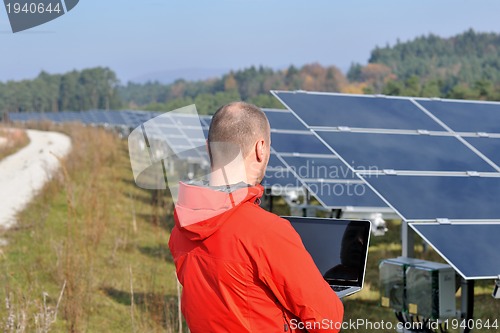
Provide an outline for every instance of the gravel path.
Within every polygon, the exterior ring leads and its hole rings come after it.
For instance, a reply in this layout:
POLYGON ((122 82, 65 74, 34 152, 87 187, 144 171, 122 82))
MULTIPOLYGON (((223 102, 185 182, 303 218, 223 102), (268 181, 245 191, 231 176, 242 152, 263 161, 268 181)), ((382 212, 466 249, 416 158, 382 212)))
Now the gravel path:
POLYGON ((14 154, 7 157, 0 162, 0 229, 9 229, 16 221, 16 214, 24 208, 32 199, 59 166, 59 162, 55 156, 63 157, 71 150, 71 142, 69 137, 61 133, 30 130, 26 131, 31 142, 26 147, 14 154))

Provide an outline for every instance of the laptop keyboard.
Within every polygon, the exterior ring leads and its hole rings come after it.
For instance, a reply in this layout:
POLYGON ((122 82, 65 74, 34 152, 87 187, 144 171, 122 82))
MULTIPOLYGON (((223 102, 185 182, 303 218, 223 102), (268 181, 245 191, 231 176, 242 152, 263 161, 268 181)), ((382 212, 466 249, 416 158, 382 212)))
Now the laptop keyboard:
POLYGON ((348 286, 332 286, 332 288, 335 292, 339 292, 347 289, 351 287, 348 286))

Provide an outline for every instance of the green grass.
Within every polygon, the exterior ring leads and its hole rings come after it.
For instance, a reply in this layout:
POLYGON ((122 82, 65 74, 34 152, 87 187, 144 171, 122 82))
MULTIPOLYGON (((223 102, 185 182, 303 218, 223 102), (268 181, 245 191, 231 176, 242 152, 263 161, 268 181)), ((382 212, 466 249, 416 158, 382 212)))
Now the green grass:
POLYGON ((18 225, 3 236, 9 243, 0 257, 0 289, 0 327, 4 328, 9 314, 19 316, 26 315, 27 332, 36 331, 35 316, 43 312, 43 292, 48 294, 47 305, 54 309, 62 287, 66 283, 62 302, 58 310, 58 319, 52 327, 53 331, 68 332, 152 332, 177 331, 177 308, 175 270, 167 246, 169 230, 172 224, 170 206, 165 194, 157 204, 152 203, 152 192, 140 189, 134 183, 128 157, 126 142, 103 130, 75 126, 62 129, 70 134, 73 140, 73 151, 65 161, 65 172, 61 171, 44 189, 20 216, 18 225), (3 305, 9 296, 14 306, 9 311, 3 305))
MULTIPOLYGON (((14 324, 26 323, 25 332, 178 332, 177 291, 174 266, 167 245, 169 232, 173 224, 171 202, 167 192, 160 193, 158 201, 154 199, 153 192, 138 188, 134 183, 125 141, 104 130, 77 126, 56 128, 69 134, 73 141, 73 152, 64 160, 64 167, 19 217, 18 226, 1 236, 10 243, 0 253, 0 331, 17 332, 12 328, 6 328, 11 314, 14 324), (57 320, 50 325, 62 289, 62 300, 57 310, 57 320), (44 329, 35 323, 35 317, 49 322, 44 329), (44 293, 48 295, 44 306, 44 293), (6 308, 6 299, 10 305, 6 308)), ((359 293, 345 299, 345 320, 365 319, 375 322, 383 320, 397 324, 393 311, 379 306, 378 267, 380 260, 399 256, 401 252, 400 225, 399 221, 389 221, 387 234, 382 237, 372 237, 368 261, 365 288, 359 293)), ((476 284, 476 318, 500 319, 500 303, 491 298, 492 281, 476 284)), ((416 246, 416 257, 443 262, 432 249, 424 253, 421 245, 416 246)), ((274 212, 288 216, 289 211, 283 199, 274 199, 274 212)), ((343 330, 343 332, 374 332, 368 329, 343 330)), ((457 293, 457 307, 461 303, 457 293)))
POLYGON ((0 144, 0 160, 18 151, 29 144, 30 141, 25 131, 19 130, 4 130, 0 124, 0 138, 8 139, 5 144, 0 144))

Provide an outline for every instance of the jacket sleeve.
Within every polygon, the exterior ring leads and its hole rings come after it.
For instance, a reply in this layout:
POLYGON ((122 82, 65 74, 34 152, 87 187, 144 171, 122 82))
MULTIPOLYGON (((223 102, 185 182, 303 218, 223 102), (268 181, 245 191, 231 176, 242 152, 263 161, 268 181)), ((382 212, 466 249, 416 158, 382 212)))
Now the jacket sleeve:
MULTIPOLYGON (((305 248, 299 236, 287 220, 278 218, 269 222, 269 227, 259 240, 257 257, 258 275, 262 282, 267 285, 284 308, 296 316, 304 327, 309 327, 308 332, 338 332, 343 319, 343 305, 335 293, 323 278, 310 255, 305 248)), ((291 322, 289 326, 294 326, 298 322, 291 322)))

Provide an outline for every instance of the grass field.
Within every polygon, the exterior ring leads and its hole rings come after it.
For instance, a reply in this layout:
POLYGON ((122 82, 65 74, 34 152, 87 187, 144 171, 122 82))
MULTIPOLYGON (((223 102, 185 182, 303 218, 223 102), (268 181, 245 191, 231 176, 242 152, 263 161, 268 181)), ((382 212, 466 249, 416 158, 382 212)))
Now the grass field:
MULTIPOLYGON (((64 162, 64 168, 44 189, 20 216, 18 226, 0 235, 8 241, 8 246, 0 249, 0 330, 11 332, 179 332, 177 289, 174 266, 167 246, 169 231, 172 226, 172 205, 167 192, 144 191, 135 185, 130 167, 126 141, 105 130, 72 125, 56 128, 72 136, 73 150, 64 162)), ((398 221, 390 221, 387 236, 372 237, 365 286, 362 292, 345 300, 346 320, 366 319, 373 321, 390 321, 395 324, 396 320, 391 310, 379 307, 378 278, 378 264, 381 259, 399 256, 401 252, 398 221)), ((476 313, 479 318, 497 319, 500 315, 500 303, 490 297, 492 281, 476 285, 476 313)), ((441 261, 433 251, 423 252, 420 245, 417 250, 418 257, 441 261)), ((289 213, 282 200, 275 200, 275 211, 280 214, 289 213)), ((373 330, 346 330, 342 332, 373 332, 373 330)))
POLYGON ((9 243, 0 256, 0 291, 1 305, 8 303, 9 308, 0 306, 0 327, 9 332, 18 332, 24 326, 26 332, 45 332, 50 330, 60 332, 154 332, 177 331, 177 291, 174 269, 167 247, 171 213, 164 194, 154 201, 151 193, 135 186, 130 168, 126 142, 104 130, 74 126, 58 128, 72 136, 73 150, 64 163, 64 170, 51 181, 29 207, 20 215, 19 224, 3 236, 9 243), (57 321, 51 323, 60 293, 64 294, 57 310, 57 321))
POLYGON ((24 147, 29 143, 29 139, 25 131, 19 130, 12 130, 14 131, 7 130, 0 125, 0 160, 4 159, 3 158, 12 154, 24 147))

